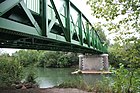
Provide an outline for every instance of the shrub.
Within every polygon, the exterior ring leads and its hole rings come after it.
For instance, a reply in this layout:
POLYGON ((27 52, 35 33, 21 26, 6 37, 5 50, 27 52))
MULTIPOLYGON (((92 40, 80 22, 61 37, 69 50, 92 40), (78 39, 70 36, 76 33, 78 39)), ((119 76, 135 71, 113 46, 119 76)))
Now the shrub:
POLYGON ((20 81, 22 78, 22 66, 18 63, 20 62, 13 61, 11 60, 10 62, 9 57, 5 58, 6 57, 1 57, 0 60, 0 87, 4 87, 8 86, 17 81, 20 81))
POLYGON ((56 87, 63 88, 77 88, 83 90, 89 91, 89 92, 93 91, 93 86, 88 85, 82 78, 76 78, 73 80, 68 80, 62 83, 58 86, 56 87))
POLYGON ((27 76, 25 80, 27 82, 36 83, 35 79, 37 78, 35 74, 36 73, 30 72, 27 76))
POLYGON ((24 78, 23 82, 25 83, 29 83, 36 84, 36 79, 37 77, 36 72, 37 72, 35 67, 34 66, 30 66, 28 67, 27 67, 23 70, 24 74, 24 78))

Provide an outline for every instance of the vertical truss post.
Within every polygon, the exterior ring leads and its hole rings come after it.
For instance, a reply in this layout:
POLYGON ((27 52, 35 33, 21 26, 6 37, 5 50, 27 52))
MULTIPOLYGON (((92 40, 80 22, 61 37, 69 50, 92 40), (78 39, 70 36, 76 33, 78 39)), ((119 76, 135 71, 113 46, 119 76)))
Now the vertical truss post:
POLYGON ((92 41, 92 47, 94 47, 94 29, 92 27, 92 33, 91 31, 92 39, 91 38, 92 41))
POLYGON ((40 7, 41 10, 40 10, 42 21, 42 34, 43 36, 47 36, 48 32, 47 34, 48 30, 48 17, 47 6, 48 8, 47 0, 40 0, 40 5, 41 9, 40 7))
POLYGON ((99 41, 97 34, 96 35, 96 41, 97 49, 99 49, 99 42, 98 39, 99 41))
POLYGON ((89 23, 86 24, 87 37, 87 42, 89 48, 90 46, 90 38, 89 27, 89 23))
POLYGON ((94 48, 96 48, 96 37, 95 28, 94 30, 94 34, 93 32, 94 38, 93 37, 94 42, 94 48))
POLYGON ((71 37, 70 24, 70 0, 66 0, 66 26, 68 38, 68 41, 71 42, 71 37))
POLYGON ((79 34, 80 40, 80 44, 83 45, 83 37, 82 33, 83 35, 82 30, 82 15, 80 11, 79 16, 78 24, 79 26, 79 34))
POLYGON ((63 26, 62 20, 61 20, 59 11, 58 11, 54 2, 54 0, 50 0, 51 3, 53 7, 53 9, 56 15, 57 20, 58 18, 59 25, 61 26, 63 33, 64 31, 64 36, 67 42, 68 40, 69 42, 69 38, 68 37, 66 28, 63 26))

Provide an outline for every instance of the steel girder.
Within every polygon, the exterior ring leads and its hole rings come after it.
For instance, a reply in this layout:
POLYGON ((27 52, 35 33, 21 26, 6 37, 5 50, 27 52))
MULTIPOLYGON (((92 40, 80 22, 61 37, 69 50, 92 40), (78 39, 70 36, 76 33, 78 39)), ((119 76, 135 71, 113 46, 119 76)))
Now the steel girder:
POLYGON ((0 43, 1 43, 0 47, 24 48, 35 49, 41 49, 45 50, 46 49, 53 50, 72 51, 84 53, 107 53, 107 45, 101 41, 100 37, 99 36, 92 25, 89 21, 79 9, 69 0, 3 0, 0 4, 0 43), (41 10, 39 12, 35 11, 37 10, 41 10), (39 4, 37 3, 35 2, 39 2, 39 4), (62 6, 57 6, 60 5, 62 6))

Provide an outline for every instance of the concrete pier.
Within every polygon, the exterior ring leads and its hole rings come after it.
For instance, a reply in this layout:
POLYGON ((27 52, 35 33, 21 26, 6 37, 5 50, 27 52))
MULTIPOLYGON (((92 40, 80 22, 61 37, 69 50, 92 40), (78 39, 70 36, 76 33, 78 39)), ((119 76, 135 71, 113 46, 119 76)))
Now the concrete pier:
POLYGON ((93 71, 102 71, 100 70, 108 71, 109 65, 108 58, 108 54, 96 55, 86 55, 88 54, 84 55, 80 54, 82 55, 79 55, 79 68, 80 70, 93 71))

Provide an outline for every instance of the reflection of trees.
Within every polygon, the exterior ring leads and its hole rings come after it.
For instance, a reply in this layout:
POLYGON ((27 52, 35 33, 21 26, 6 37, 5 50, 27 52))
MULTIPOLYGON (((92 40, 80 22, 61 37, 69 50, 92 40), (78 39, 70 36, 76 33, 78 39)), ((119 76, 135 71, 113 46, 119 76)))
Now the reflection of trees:
POLYGON ((63 82, 71 81, 72 82, 79 83, 81 82, 77 82, 75 81, 84 80, 88 85, 92 85, 95 84, 98 80, 102 80, 102 75, 85 74, 81 75, 71 75, 71 72, 75 70, 71 68, 36 68, 35 70, 38 77, 37 81, 42 85, 43 84, 45 86, 54 86, 59 84, 63 82))
POLYGON ((103 76, 98 74, 94 75, 96 74, 83 74, 83 80, 89 85, 93 85, 97 82, 102 80, 103 76))
POLYGON ((38 77, 39 78, 44 80, 45 83, 45 80, 47 84, 47 82, 50 83, 52 85, 56 85, 65 81, 72 79, 75 79, 71 77, 75 77, 76 76, 71 76, 70 74, 73 70, 74 69, 66 68, 37 68, 37 72, 36 73, 38 77))

